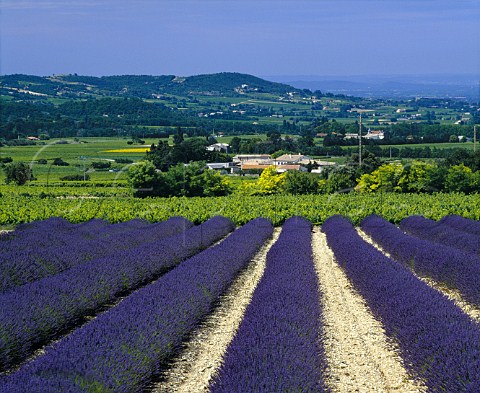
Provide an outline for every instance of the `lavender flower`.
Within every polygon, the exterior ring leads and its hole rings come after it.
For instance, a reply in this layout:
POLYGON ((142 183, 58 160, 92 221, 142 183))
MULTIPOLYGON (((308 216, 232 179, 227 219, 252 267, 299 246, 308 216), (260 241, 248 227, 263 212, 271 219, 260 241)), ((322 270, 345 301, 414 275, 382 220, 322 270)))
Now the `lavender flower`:
POLYGON ((320 392, 325 390, 323 379, 325 360, 321 343, 321 308, 318 284, 314 268, 311 244, 311 223, 302 218, 292 217, 285 222, 280 237, 268 253, 266 270, 256 289, 237 333, 227 350, 223 364, 217 377, 211 387, 211 393, 256 392, 320 392))
POLYGON ((474 322, 447 298, 414 276, 407 268, 385 256, 379 251, 361 239, 349 221, 337 215, 328 219, 322 226, 324 232, 337 260, 355 287, 364 298, 375 316, 382 322, 387 335, 398 344, 405 366, 412 375, 422 379, 432 392, 480 392, 480 331, 478 325, 474 322))
POLYGON ((101 307, 110 303, 120 296, 158 277, 182 261, 204 249, 224 236, 235 227, 229 219, 222 217, 215 217, 198 226, 190 228, 183 233, 165 238, 146 247, 142 246, 129 249, 110 257, 96 259, 70 269, 64 272, 14 289, 0 297, 0 369, 4 370, 29 356, 35 349, 75 326, 79 322, 83 321, 85 316, 95 314, 101 307))
POLYGON ((480 254, 480 237, 474 234, 467 233, 444 224, 441 222, 437 222, 417 215, 408 217, 402 220, 399 227, 404 231, 420 238, 456 248, 460 250, 478 255, 480 254))
MULTIPOLYGON (((218 298, 227 288, 239 271, 246 266, 255 253, 272 233, 273 228, 270 222, 263 219, 256 219, 235 231, 221 243, 202 252, 187 260, 155 282, 131 294, 120 304, 74 332, 48 350, 46 354, 29 363, 17 372, 4 378, 0 386, 0 392, 14 393, 19 392, 39 393, 50 392, 140 392, 145 390, 154 376, 159 372, 192 331, 213 308, 218 298)), ((214 220, 218 226, 218 219, 214 220)))

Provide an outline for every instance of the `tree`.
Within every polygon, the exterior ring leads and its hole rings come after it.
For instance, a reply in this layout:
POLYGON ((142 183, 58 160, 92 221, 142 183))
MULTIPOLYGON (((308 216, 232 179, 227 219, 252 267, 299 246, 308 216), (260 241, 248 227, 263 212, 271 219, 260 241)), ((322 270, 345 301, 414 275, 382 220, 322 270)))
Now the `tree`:
POLYGON ((207 143, 210 145, 218 143, 218 141, 214 136, 210 135, 206 137, 207 143))
POLYGON ((467 193, 475 191, 478 187, 478 176, 468 167, 462 164, 458 165, 455 165, 449 168, 446 175, 445 182, 445 187, 446 191, 450 191, 461 192, 467 193))
POLYGON ((160 178, 153 163, 149 161, 141 161, 136 164, 129 167, 127 175, 129 184, 135 191, 135 196, 145 196, 158 195, 159 190, 159 182, 160 178))
POLYGON ((330 193, 341 192, 347 192, 352 191, 355 185, 355 181, 352 179, 351 174, 346 171, 342 170, 336 170, 338 171, 333 171, 329 174, 328 178, 324 184, 324 182, 320 183, 322 186, 322 192, 330 193))
POLYGON ((230 146, 232 153, 238 153, 240 152, 241 144, 241 139, 238 137, 236 136, 232 138, 230 142, 230 146))
POLYGON ((314 139, 316 132, 313 130, 307 129, 303 129, 300 133, 299 145, 303 147, 311 147, 315 146, 314 139))
POLYGON ((286 193, 298 195, 305 194, 312 194, 318 192, 318 176, 314 175, 314 174, 296 171, 290 171, 286 173, 283 185, 283 189, 286 193))
POLYGON ((176 165, 179 163, 184 163, 186 164, 192 161, 208 161, 213 158, 220 158, 221 154, 217 152, 210 152, 206 150, 207 142, 204 138, 197 138, 199 137, 185 140, 171 147, 170 147, 166 141, 159 141, 157 147, 153 144, 147 154, 146 159, 153 162, 156 168, 157 168, 164 172, 168 171, 171 167, 176 165))
POLYGON ((385 191, 389 192, 396 191, 401 191, 401 187, 399 185, 399 181, 403 174, 403 165, 396 163, 386 164, 381 166, 370 174, 365 174, 361 176, 355 189, 360 192, 368 192, 385 191))
POLYGON ((177 127, 175 134, 173 139, 174 145, 177 145, 184 141, 183 129, 182 131, 181 127, 177 127))
POLYGON ((413 161, 412 164, 404 167, 404 172, 399 180, 398 184, 404 191, 411 192, 429 192, 440 191, 441 186, 437 182, 439 171, 438 164, 419 161, 413 161))
POLYGON ((32 171, 30 166, 23 162, 12 162, 4 166, 5 180, 6 184, 14 183, 18 185, 24 185, 26 182, 34 179, 32 171))
POLYGON ((171 168, 168 172, 161 174, 167 186, 162 195, 163 196, 185 196, 189 197, 200 196, 222 196, 227 195, 231 192, 231 188, 227 180, 214 171, 207 168, 205 162, 193 162, 187 165, 179 164, 171 168))
POLYGON ((199 177, 203 172, 205 166, 205 162, 195 162, 187 165, 180 163, 172 167, 165 173, 163 175, 168 185, 169 195, 178 196, 186 196, 190 197, 197 196, 202 196, 203 192, 202 182, 199 177))
POLYGON ((228 195, 233 191, 228 181, 218 173, 213 170, 208 169, 204 171, 202 175, 203 195, 206 196, 224 196, 228 195))
POLYGON ((69 166, 69 163, 65 161, 61 158, 55 158, 52 163, 52 165, 59 166, 69 166))
POLYGON ((111 162, 107 161, 96 161, 91 163, 91 167, 95 169, 107 169, 111 168, 111 162))
POLYGON ((279 193, 282 189, 283 184, 285 180, 286 173, 279 174, 274 166, 270 166, 263 170, 259 178, 258 182, 259 190, 261 194, 272 194, 279 193))

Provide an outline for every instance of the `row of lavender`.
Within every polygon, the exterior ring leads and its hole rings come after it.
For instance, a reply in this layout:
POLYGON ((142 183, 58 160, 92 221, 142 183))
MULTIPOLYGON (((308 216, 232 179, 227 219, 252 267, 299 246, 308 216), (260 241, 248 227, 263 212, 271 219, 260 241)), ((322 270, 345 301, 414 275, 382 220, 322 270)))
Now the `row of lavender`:
MULTIPOLYGON (((377 243, 396 260, 412 270, 419 275, 432 278, 437 282, 442 283, 448 287, 457 289, 465 299, 475 305, 480 306, 480 288, 478 284, 480 277, 480 257, 474 254, 407 234, 397 227, 378 216, 373 215, 364 219, 361 224, 361 228, 377 243)), ((413 216, 407 221, 409 226, 419 228, 427 220, 419 216, 413 216)), ((414 233, 421 232, 415 229, 414 233)), ((468 234, 463 232, 464 236, 468 234)))
POLYGON ((480 221, 469 219, 456 215, 449 215, 442 218, 440 222, 449 226, 456 229, 473 234, 480 235, 480 221))
MULTIPOLYGON (((417 215, 408 217, 401 221, 400 228, 406 232, 421 238, 458 249, 462 251, 471 253, 476 255, 480 255, 480 236, 476 233, 467 233, 460 223, 465 220, 460 217, 454 218, 448 216, 437 222, 432 220, 417 215)), ((472 222, 469 226, 465 225, 466 228, 479 228, 472 222)))
MULTIPOLYGON (((337 260, 355 287, 363 297, 374 314, 383 324, 387 335, 398 344, 404 363, 411 375, 422 380, 431 392, 480 392, 480 327, 443 295, 430 287, 412 274, 407 267, 387 257, 373 246, 365 242, 358 234, 352 224, 342 217, 336 216, 328 219, 322 228, 337 260)), ((405 242, 397 248, 408 248, 409 244, 405 242)))
MULTIPOLYGON (((170 225, 177 228, 177 235, 166 237, 162 240, 134 247, 109 256, 92 260, 55 275, 15 288, 0 297, 0 370, 5 370, 30 356, 34 350, 62 334, 84 320, 86 316, 94 314, 120 296, 153 280, 182 261, 204 249, 227 234, 235 228, 229 219, 222 217, 215 217, 198 226, 193 227, 182 233, 185 219, 174 219, 170 225)), ((168 221, 165 230, 170 231, 168 221)))
POLYGON ((58 245, 64 244, 64 236, 68 234, 78 236, 86 239, 96 237, 107 236, 111 234, 124 232, 135 229, 139 229, 151 225, 146 221, 137 219, 115 224, 110 224, 106 221, 99 219, 93 219, 83 223, 75 224, 71 223, 64 219, 59 217, 52 217, 42 221, 36 221, 26 224, 22 224, 16 227, 14 231, 9 232, 3 235, 0 239, 2 246, 2 252, 14 250, 20 245, 26 245, 30 239, 34 239, 38 243, 38 247, 50 247, 51 244, 58 245))
POLYGON ((321 320, 322 314, 318 284, 314 267, 311 243, 311 224, 303 218, 293 217, 285 222, 280 237, 270 250, 267 256, 266 270, 254 293, 238 331, 228 348, 220 372, 211 385, 211 393, 253 392, 325 392, 324 376, 326 364, 323 353, 321 320))
POLYGON ((218 299, 241 269, 245 267, 255 253, 272 233, 273 228, 270 222, 263 219, 256 219, 237 230, 223 241, 187 260, 153 283, 133 293, 117 306, 80 328, 48 350, 46 354, 27 364, 17 372, 3 378, 0 382, 0 392, 28 392, 32 393, 69 392, 132 392, 143 391, 192 330, 212 309, 218 299))
POLYGON ((93 259, 120 253, 129 248, 156 241, 192 227, 192 223, 183 218, 176 217, 165 222, 152 224, 139 220, 134 220, 123 223, 111 225, 101 220, 94 220, 81 224, 72 224, 60 218, 52 218, 44 221, 19 228, 9 236, 2 238, 0 257, 0 293, 5 292, 13 288, 63 271, 93 259))

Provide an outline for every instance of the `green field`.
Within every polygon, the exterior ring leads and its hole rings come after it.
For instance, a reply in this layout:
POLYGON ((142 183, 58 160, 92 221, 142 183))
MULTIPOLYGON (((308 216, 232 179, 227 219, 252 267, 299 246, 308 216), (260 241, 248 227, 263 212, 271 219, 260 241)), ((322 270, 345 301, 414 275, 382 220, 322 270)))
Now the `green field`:
MULTIPOLYGON (((137 162, 145 156, 145 152, 132 152, 126 150, 141 149, 148 150, 151 143, 158 143, 158 139, 145 139, 145 145, 127 145, 127 139, 121 138, 92 138, 80 138, 78 142, 71 138, 62 139, 69 144, 59 144, 60 139, 45 141, 44 145, 10 147, 6 146, 0 147, 0 158, 12 157, 14 161, 21 161, 29 163, 37 180, 32 184, 45 184, 49 182, 58 182, 61 176, 76 174, 83 174, 84 166, 92 181, 119 180, 125 180, 124 170, 128 167, 124 164, 117 164, 112 161, 123 157, 137 162), (119 172, 112 172, 91 169, 91 162, 106 161, 113 163, 111 169, 119 172), (54 158, 61 158, 70 166, 56 166, 52 165, 54 158), (124 150, 124 152, 106 152, 117 149, 124 150), (46 164, 37 163, 43 159, 47 160, 46 164)), ((3 170, 0 175, 0 181, 3 182, 3 170)))
MULTIPOLYGON (((408 147, 409 148, 423 148, 428 147, 432 149, 435 148, 440 149, 444 149, 461 148, 473 151, 474 146, 473 142, 466 142, 462 143, 435 143, 413 144, 389 145, 381 145, 380 147, 384 149, 393 148, 399 148, 399 149, 408 147)), ((477 149, 479 148, 477 145, 477 149)))

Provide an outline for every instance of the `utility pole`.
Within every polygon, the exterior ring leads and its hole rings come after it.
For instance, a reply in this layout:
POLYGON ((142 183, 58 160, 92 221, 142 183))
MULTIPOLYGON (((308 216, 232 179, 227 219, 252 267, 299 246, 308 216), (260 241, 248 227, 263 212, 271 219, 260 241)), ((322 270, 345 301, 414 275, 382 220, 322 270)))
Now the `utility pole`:
POLYGON ((473 149, 475 154, 476 150, 476 145, 477 139, 476 137, 477 127, 478 126, 474 125, 474 145, 473 149))
POLYGON ((363 165, 362 164, 362 114, 360 111, 360 115, 359 132, 359 137, 358 135, 359 143, 359 166, 363 165))

